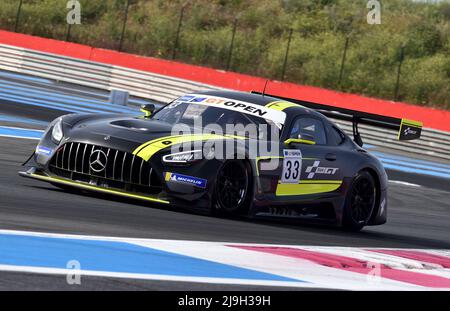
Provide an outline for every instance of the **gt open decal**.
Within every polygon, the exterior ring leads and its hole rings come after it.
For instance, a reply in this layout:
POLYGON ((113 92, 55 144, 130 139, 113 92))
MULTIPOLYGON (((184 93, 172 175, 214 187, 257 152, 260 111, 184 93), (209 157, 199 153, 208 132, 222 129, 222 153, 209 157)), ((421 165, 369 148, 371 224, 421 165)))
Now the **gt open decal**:
POLYGON ((286 114, 282 111, 265 107, 260 105, 221 97, 200 95, 193 94, 185 96, 175 101, 178 102, 183 102, 199 104, 199 105, 214 106, 243 113, 248 114, 266 119, 271 121, 277 124, 284 124, 286 119, 286 114))
POLYGON ((206 188, 207 180, 205 179, 175 173, 167 172, 165 174, 165 180, 168 181, 187 184, 193 185, 202 188, 206 188))

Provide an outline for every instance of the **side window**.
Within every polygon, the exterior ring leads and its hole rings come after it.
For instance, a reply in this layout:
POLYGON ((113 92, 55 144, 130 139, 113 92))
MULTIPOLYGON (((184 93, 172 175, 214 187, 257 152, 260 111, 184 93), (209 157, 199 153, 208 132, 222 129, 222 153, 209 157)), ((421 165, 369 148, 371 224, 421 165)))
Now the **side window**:
POLYGON ((331 126, 330 129, 330 136, 332 140, 334 145, 341 145, 345 140, 345 136, 342 132, 341 130, 334 126, 331 126))
POLYGON ((292 126, 290 134, 290 138, 296 138, 310 140, 314 141, 317 145, 326 145, 326 135, 323 124, 320 120, 314 118, 306 117, 300 117, 295 121, 293 126, 292 126))

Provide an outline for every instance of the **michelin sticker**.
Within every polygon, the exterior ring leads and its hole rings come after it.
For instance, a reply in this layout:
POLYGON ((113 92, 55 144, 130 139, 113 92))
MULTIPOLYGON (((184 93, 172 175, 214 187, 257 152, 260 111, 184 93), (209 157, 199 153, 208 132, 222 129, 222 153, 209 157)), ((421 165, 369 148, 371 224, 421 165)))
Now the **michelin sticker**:
POLYGON ((191 176, 184 175, 175 173, 166 172, 165 175, 165 180, 167 181, 181 183, 193 185, 202 188, 206 188, 207 180, 191 176))
POLYGON ((284 156, 281 183, 285 183, 289 184, 290 183, 295 184, 299 183, 301 173, 302 165, 302 154, 300 150, 294 149, 287 149, 282 151, 284 156))

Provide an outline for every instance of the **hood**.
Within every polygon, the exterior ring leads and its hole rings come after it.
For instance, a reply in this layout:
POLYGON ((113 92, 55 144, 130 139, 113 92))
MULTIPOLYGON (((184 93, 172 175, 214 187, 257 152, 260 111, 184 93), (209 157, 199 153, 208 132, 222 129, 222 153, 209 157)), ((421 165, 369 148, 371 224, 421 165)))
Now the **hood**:
POLYGON ((150 119, 145 119, 122 115, 119 117, 115 115, 107 115, 103 116, 95 115, 87 115, 74 122, 69 122, 65 135, 69 141, 74 141, 87 143, 121 150, 129 152, 146 142, 163 137, 171 136, 172 125, 164 122, 150 119))
MULTIPOLYGON (((66 125, 65 132, 66 142, 78 142, 100 146, 119 150, 135 154, 146 160, 148 160, 156 153, 169 147, 188 142, 211 140, 223 140, 224 136, 212 134, 196 134, 191 126, 191 135, 173 137, 172 132, 172 124, 156 120, 139 118, 131 116, 117 115, 81 115, 78 120, 70 119, 63 121, 66 125)), ((234 136, 233 137, 227 136, 227 139, 232 139, 245 140, 245 138, 234 136)))

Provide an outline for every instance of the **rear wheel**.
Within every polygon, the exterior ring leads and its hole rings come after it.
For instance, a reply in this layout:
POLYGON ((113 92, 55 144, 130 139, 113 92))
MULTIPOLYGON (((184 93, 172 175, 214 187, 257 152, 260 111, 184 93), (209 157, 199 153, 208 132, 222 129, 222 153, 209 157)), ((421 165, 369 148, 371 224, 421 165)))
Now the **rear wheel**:
POLYGON ((250 198, 251 178, 250 169, 248 164, 242 161, 236 160, 232 160, 224 163, 218 173, 214 190, 213 205, 214 209, 222 213, 234 215, 244 213, 248 211, 250 198))
POLYGON ((354 179, 347 194, 343 223, 344 228, 351 231, 359 231, 367 224, 375 208, 376 196, 376 188, 374 178, 366 171, 360 171, 354 179))

